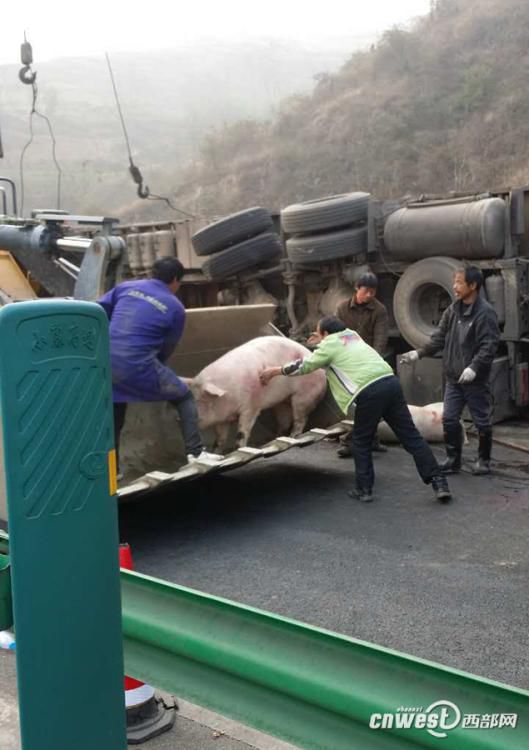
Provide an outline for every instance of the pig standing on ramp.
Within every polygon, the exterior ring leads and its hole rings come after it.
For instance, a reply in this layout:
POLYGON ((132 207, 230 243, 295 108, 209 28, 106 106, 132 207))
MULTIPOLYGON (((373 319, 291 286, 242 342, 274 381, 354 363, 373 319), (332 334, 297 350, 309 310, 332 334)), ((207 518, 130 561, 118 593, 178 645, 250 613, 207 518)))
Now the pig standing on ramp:
POLYGON ((227 441, 230 423, 238 422, 238 447, 246 446, 252 429, 261 412, 266 409, 272 409, 276 418, 279 435, 290 431, 292 437, 303 432, 309 414, 324 397, 326 390, 326 376, 321 369, 304 378, 281 378, 266 386, 261 383, 260 374, 265 368, 277 366, 286 361, 307 358, 311 352, 299 343, 280 336, 263 336, 251 340, 227 353, 206 367, 192 380, 188 381, 197 403, 200 429, 214 427, 216 435, 216 449, 223 452, 227 441))

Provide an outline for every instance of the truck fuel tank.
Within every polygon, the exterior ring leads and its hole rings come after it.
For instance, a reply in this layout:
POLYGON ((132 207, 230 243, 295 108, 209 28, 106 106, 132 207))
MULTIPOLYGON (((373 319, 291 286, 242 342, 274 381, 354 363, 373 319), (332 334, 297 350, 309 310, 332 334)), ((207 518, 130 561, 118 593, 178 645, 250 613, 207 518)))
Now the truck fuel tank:
POLYGON ((384 243, 393 260, 414 261, 436 256, 471 259, 484 259, 501 257, 504 246, 506 204, 502 198, 485 198, 480 200, 468 201, 457 200, 409 204, 389 215, 384 226, 384 243))

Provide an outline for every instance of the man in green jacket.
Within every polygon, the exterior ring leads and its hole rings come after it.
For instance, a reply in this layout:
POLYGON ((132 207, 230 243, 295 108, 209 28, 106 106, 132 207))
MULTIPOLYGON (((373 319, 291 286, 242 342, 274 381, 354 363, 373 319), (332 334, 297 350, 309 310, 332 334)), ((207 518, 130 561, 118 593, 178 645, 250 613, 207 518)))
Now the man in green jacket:
POLYGON ((431 484, 438 500, 445 502, 451 501, 451 494, 446 480, 429 446, 420 434, 414 424, 399 382, 389 364, 353 330, 347 328, 340 319, 330 316, 321 319, 318 324, 317 335, 321 342, 310 356, 282 366, 266 368, 261 374, 261 381, 264 386, 275 376, 297 376, 306 375, 320 368, 325 368, 329 385, 334 398, 343 413, 347 414, 354 401, 356 406, 352 442, 356 473, 356 488, 347 494, 362 502, 371 502, 373 498, 374 470, 371 452, 372 442, 380 419, 385 419, 404 447, 414 458, 419 475, 426 484, 431 484))

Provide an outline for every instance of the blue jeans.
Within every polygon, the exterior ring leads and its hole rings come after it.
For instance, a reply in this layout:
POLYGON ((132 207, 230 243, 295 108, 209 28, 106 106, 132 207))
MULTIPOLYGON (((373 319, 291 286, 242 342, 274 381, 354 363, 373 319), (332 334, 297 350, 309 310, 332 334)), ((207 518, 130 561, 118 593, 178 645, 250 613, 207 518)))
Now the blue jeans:
POLYGON ((374 470, 371 452, 372 444, 380 419, 385 419, 407 452, 413 456, 419 474, 424 483, 429 484, 434 476, 441 472, 430 447, 416 428, 405 400, 399 380, 393 375, 374 382, 364 389, 357 397, 352 436, 352 445, 355 464, 357 489, 371 491, 374 481, 374 470))
MULTIPOLYGON (((188 388, 183 396, 178 399, 168 401, 177 410, 180 420, 180 427, 185 446, 186 454, 199 455, 203 447, 203 441, 198 426, 198 414, 195 400, 191 392, 188 388)), ((119 465, 119 455, 120 435, 124 425, 127 406, 127 402, 113 402, 114 420, 114 428, 115 446, 118 465, 119 465)))
POLYGON ((444 398, 443 425, 445 432, 458 430, 463 409, 467 405, 474 423, 479 432, 489 432, 491 428, 491 409, 490 388, 488 382, 463 384, 446 383, 444 398))

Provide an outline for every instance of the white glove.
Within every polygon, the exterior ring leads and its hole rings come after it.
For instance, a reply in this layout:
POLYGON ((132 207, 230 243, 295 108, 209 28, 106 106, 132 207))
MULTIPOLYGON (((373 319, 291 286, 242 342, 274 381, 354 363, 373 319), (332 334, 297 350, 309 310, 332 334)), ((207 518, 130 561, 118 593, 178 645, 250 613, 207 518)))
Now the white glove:
POLYGON ((476 372, 470 367, 466 367, 463 371, 458 381, 459 384, 466 384, 470 383, 474 380, 476 376, 476 372))
POLYGON ((417 350, 412 350, 401 355, 400 360, 400 364, 408 365, 413 363, 419 360, 419 354, 417 350))

